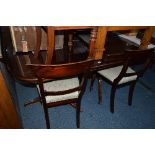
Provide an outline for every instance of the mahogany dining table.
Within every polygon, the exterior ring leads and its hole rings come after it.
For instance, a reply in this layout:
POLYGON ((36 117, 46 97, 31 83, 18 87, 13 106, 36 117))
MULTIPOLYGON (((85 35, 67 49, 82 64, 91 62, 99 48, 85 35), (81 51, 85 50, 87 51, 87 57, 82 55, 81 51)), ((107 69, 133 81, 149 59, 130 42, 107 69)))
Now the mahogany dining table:
MULTIPOLYGON (((115 66, 121 64, 123 60, 124 50, 125 49, 129 47, 131 47, 135 49, 136 47, 132 45, 130 45, 126 42, 122 40, 115 33, 111 32, 115 30, 117 31, 121 29, 123 30, 130 29, 146 28, 146 33, 144 34, 144 39, 142 39, 142 42, 141 47, 145 47, 148 42, 149 42, 150 38, 150 36, 149 35, 153 33, 154 27, 144 27, 112 27, 114 26, 106 27, 101 27, 93 26, 95 27, 89 26, 58 26, 53 28, 56 30, 72 30, 73 33, 76 29, 76 31, 80 29, 89 30, 87 29, 91 29, 95 30, 91 33, 92 37, 93 35, 95 50, 91 52, 94 52, 92 56, 94 59, 94 65, 93 65, 91 70, 93 71, 97 70, 101 68, 107 68, 115 66), (148 36, 147 40, 145 37, 148 36)), ((19 51, 15 53, 17 54, 13 54, 13 52, 8 50, 7 53, 7 57, 5 61, 7 61, 7 67, 8 69, 15 78, 24 84, 32 84, 36 83, 36 79, 30 69, 26 64, 32 63, 43 64, 45 63, 45 59, 48 53, 48 49, 47 51, 43 50, 39 52, 37 58, 35 55, 32 51, 26 52, 21 52, 19 51)), ((73 39, 73 51, 71 55, 70 56, 66 50, 67 49, 59 50, 55 50, 52 59, 52 63, 56 64, 70 62, 79 61, 87 58, 87 56, 91 53, 88 53, 88 49, 81 41, 77 39, 75 42, 73 39)), ((48 29, 45 27, 42 28, 46 31, 48 29)), ((2 38, 3 40, 3 36, 2 34, 2 38)))

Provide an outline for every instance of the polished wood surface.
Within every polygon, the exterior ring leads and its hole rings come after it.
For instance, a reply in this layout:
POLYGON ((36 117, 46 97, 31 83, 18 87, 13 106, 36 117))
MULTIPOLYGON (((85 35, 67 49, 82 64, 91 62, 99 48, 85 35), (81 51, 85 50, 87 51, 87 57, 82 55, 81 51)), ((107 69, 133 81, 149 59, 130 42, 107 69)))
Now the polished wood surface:
POLYGON ((98 27, 96 26, 53 26, 55 30, 70 30, 73 29, 71 30, 84 29, 92 29, 98 27))
POLYGON ((105 45, 107 33, 107 29, 104 27, 99 27, 98 30, 97 37, 96 41, 95 48, 94 58, 95 60, 102 59, 103 53, 105 50, 105 45))
MULTIPOLYGON (((47 31, 48 41, 48 46, 47 57, 46 64, 50 64, 51 63, 54 51, 55 35, 55 31, 58 30, 70 30, 68 31, 71 32, 71 30, 91 29, 90 44, 89 48, 89 52, 88 56, 91 57, 93 57, 95 44, 96 40, 97 32, 97 27, 93 26, 47 26, 49 27, 44 27, 45 31, 47 31)), ((72 46, 72 39, 73 37, 71 33, 70 33, 69 34, 69 39, 68 43, 69 49, 68 47, 68 52, 71 52, 73 44, 72 46)), ((41 45, 41 41, 40 40, 42 39, 38 39, 37 47, 39 47, 41 45)), ((38 35, 37 38, 40 38, 41 37, 40 32, 41 31, 37 31, 38 35)), ((37 51, 36 51, 37 53, 39 52, 37 51)), ((37 29, 39 29, 38 27, 37 29)))
POLYGON ((48 27, 47 31, 48 39, 48 46, 47 57, 46 64, 51 64, 52 56, 53 58, 54 48, 54 42, 55 44, 54 36, 55 38, 54 32, 54 28, 49 26, 48 27))
POLYGON ((6 28, 2 28, 4 29, 2 34, 3 52, 7 66, 11 73, 19 80, 28 83, 35 83, 36 79, 31 71, 27 67, 25 64, 30 63, 48 64, 53 63, 59 63, 72 62, 85 59, 89 56, 95 59, 94 65, 91 70, 96 70, 103 67, 107 68, 116 65, 120 64, 122 62, 124 49, 130 46, 125 42, 121 40, 115 35, 109 35, 113 31, 117 30, 140 29, 144 29, 144 38, 143 36, 141 47, 145 47, 149 42, 151 36, 154 29, 154 27, 144 26, 98 26, 100 27, 94 26, 53 26, 51 27, 43 27, 46 32, 50 34, 48 37, 48 41, 49 45, 47 51, 40 51, 41 35, 40 31, 40 27, 37 27, 36 31, 37 31, 36 35, 37 35, 36 49, 34 52, 30 51, 25 53, 21 52, 14 53, 13 48, 11 45, 11 39, 9 39, 10 35, 6 33, 6 28), (73 52, 69 52, 69 47, 62 50, 53 50, 54 42, 54 30, 65 30, 66 32, 71 30, 74 31, 79 29, 92 30, 91 33, 90 45, 89 48, 84 47, 83 43, 79 41, 75 41, 75 43, 73 38, 73 43, 70 43, 73 52), (81 53, 81 47, 85 49, 81 53))
MULTIPOLYGON (((15 76, 18 80, 28 83, 35 83, 36 81, 36 79, 31 71, 31 70, 25 65, 30 63, 35 64, 33 63, 40 64, 45 64, 46 61, 47 51, 40 51, 39 54, 40 55, 36 58, 34 54, 31 52, 24 53, 22 52, 17 52, 16 55, 9 55, 9 62, 11 63, 10 68, 11 71, 15 76)), ((109 35, 109 39, 107 41, 106 45, 106 49, 109 50, 107 55, 106 53, 105 58, 100 61, 96 60, 95 62, 94 60, 94 65, 92 68, 92 70, 96 70, 103 67, 107 68, 117 64, 117 65, 121 63, 123 58, 122 55, 124 54, 122 49, 125 49, 127 46, 126 42, 121 41, 117 36, 113 35, 109 35), (115 45, 116 46, 111 46, 111 44, 115 45)), ((55 51, 53 56, 52 63, 55 64, 61 63, 72 62, 86 59, 88 55, 88 48, 87 50, 83 49, 83 45, 80 41, 76 41, 74 44, 73 53, 70 58, 68 54, 68 51, 58 50, 55 51), (83 52, 81 54, 81 47, 83 50, 83 52), (80 50, 77 49, 79 49, 80 47, 80 50)))
POLYGON ((14 106, 14 104, 10 95, 7 87, 5 83, 5 81, 1 72, 0 73, 0 128, 3 129, 8 129, 21 128, 21 126, 20 122, 19 117, 16 110, 14 106))
POLYGON ((152 33, 155 31, 155 27, 150 27, 146 29, 145 30, 144 35, 141 41, 141 43, 140 48, 143 49, 147 47, 147 46, 150 42, 152 37, 152 33))
MULTIPOLYGON (((9 62, 10 64, 8 67, 8 68, 13 75, 19 80, 22 82, 28 83, 34 83, 36 82, 36 78, 35 78, 33 73, 31 71, 26 65, 27 64, 31 64, 29 63, 36 64, 44 64, 46 63, 47 51, 41 51, 39 52, 39 56, 36 58, 34 54, 30 51, 25 53, 21 52, 17 52, 16 55, 8 55, 9 62)), ((78 51, 76 51, 71 55, 71 59, 68 55, 68 52, 66 51, 60 50, 56 50, 53 55, 52 62, 54 64, 64 63, 77 61, 79 60, 83 60, 87 58, 88 53, 89 52, 84 50, 83 53, 75 54, 78 53, 78 51)), ((77 49, 79 46, 81 45, 77 45, 77 49)))
POLYGON ((133 30, 138 29, 146 29, 151 27, 149 26, 107 26, 106 29, 107 27, 107 31, 112 31, 125 30, 130 30, 135 29, 133 30))

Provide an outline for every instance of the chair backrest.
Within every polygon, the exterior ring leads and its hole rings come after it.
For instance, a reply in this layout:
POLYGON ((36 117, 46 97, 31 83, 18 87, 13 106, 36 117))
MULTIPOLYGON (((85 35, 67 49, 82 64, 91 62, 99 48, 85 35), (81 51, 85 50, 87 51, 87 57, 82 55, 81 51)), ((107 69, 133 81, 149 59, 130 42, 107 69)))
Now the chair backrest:
POLYGON ((32 70, 35 74, 37 78, 48 79, 58 79, 67 77, 76 76, 80 74, 82 74, 88 71, 92 62, 92 59, 88 59, 83 61, 70 63, 60 64, 55 64, 57 65, 53 64, 49 65, 41 64, 28 64, 26 65, 31 66, 32 70))
POLYGON ((153 59, 154 55, 155 48, 150 48, 152 49, 140 49, 136 50, 128 49, 125 50, 125 59, 122 70, 121 71, 119 75, 115 80, 115 82, 121 81, 120 80, 124 77, 128 77, 135 76, 136 74, 137 78, 138 78, 142 76, 151 64, 153 59), (131 73, 127 73, 128 67, 131 67, 136 65, 140 65, 140 66, 137 70, 133 70, 136 72, 131 73))
POLYGON ((92 59, 87 59, 87 60, 79 62, 63 64, 53 65, 48 65, 32 64, 28 64, 28 66, 30 66, 32 70, 38 79, 39 86, 41 94, 44 97, 50 95, 63 95, 69 93, 71 93, 76 91, 80 91, 85 88, 84 87, 86 83, 86 78, 92 63, 92 59), (81 81, 79 86, 75 88, 69 90, 54 92, 48 92, 44 90, 44 86, 43 83, 47 80, 56 80, 68 78, 75 77, 79 76, 77 75, 81 75, 81 81))

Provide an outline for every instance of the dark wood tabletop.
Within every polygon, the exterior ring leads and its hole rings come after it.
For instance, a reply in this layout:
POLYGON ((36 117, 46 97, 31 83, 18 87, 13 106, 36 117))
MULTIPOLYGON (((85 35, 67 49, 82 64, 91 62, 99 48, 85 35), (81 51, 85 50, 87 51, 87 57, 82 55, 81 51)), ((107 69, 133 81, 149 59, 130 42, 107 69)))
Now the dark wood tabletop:
MULTIPOLYGON (((26 84, 31 84, 36 82, 36 79, 30 69, 26 64, 36 64, 34 63, 40 64, 44 64, 47 55, 47 51, 44 50, 39 52, 39 56, 35 57, 33 52, 32 51, 26 52, 16 52, 16 54, 9 53, 8 56, 8 67, 11 72, 16 78, 18 80, 26 84)), ((104 55, 104 59, 100 60, 96 60, 94 61, 94 65, 92 67, 92 71, 98 70, 98 69, 102 68, 107 68, 121 64, 123 59, 124 51, 123 49, 126 49, 128 46, 128 44, 120 39, 119 38, 118 36, 112 33, 109 33, 107 37, 106 44, 106 51, 104 55)), ((54 53, 52 61, 53 64, 72 62, 83 60, 87 58, 88 54, 88 47, 85 46, 85 44, 76 38, 72 41, 74 42, 74 47, 72 53, 70 53, 65 49, 59 50, 55 50, 54 53)))
MULTIPOLYGON (((11 44, 11 35, 6 32, 9 32, 9 28, 4 28, 2 29, 2 33, 1 34, 3 39, 2 41, 3 55, 5 59, 4 59, 8 69, 15 78, 21 82, 25 83, 26 84, 31 84, 36 82, 36 79, 32 73, 30 69, 26 64, 31 64, 29 63, 36 64, 34 63, 41 64, 45 64, 46 59, 49 51, 45 50, 39 51, 37 58, 34 53, 32 51, 26 52, 19 52, 21 51, 15 52, 13 51, 13 47, 11 44)), ((100 52, 104 50, 103 54, 103 58, 97 59, 96 58, 101 56, 101 54, 96 57, 95 56, 94 64, 91 69, 91 71, 95 71, 99 69, 102 69, 111 67, 122 64, 124 57, 125 53, 124 52, 126 48, 138 48, 133 45, 131 45, 125 41, 121 40, 115 32, 109 31, 106 34, 106 39, 104 44, 104 48, 98 49, 100 52)), ((63 63, 72 62, 83 60, 87 58, 90 53, 87 45, 76 36, 73 39, 73 47, 72 51, 68 50, 67 46, 65 44, 63 49, 55 50, 54 51, 52 57, 52 63, 55 64, 63 63)), ((75 26, 77 27, 69 26, 56 26, 58 27, 54 27, 54 29, 59 30, 63 30, 67 31, 69 30, 76 31, 80 32, 79 29, 89 30, 96 27, 88 26, 75 26)), ((89 31, 90 35, 94 35, 96 33, 92 33, 89 31)), ((47 27, 43 27, 44 30, 47 31, 47 27)), ((99 40, 100 36, 96 39, 99 40)), ((99 47, 102 47, 101 43, 99 47)), ((96 53, 96 50, 92 52, 96 53)))

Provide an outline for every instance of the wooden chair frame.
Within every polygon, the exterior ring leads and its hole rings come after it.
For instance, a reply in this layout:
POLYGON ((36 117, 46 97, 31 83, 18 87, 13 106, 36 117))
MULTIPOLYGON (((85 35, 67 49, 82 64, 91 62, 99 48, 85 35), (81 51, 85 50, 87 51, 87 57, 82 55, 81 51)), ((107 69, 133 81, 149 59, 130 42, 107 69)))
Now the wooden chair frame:
MULTIPOLYGON (((109 80, 103 77, 99 74, 97 72, 98 82, 98 99, 100 104, 102 101, 102 79, 106 80, 108 82, 112 85, 110 99, 110 110, 113 114, 114 112, 114 103, 115 93, 118 86, 130 85, 129 89, 128 102, 129 105, 132 105, 132 101, 133 93, 137 80, 138 82, 139 77, 142 77, 145 72, 151 64, 153 59, 154 53, 155 48, 150 49, 136 50, 131 50, 129 49, 125 51, 125 57, 122 69, 120 73, 116 79, 112 82, 109 80), (145 59, 143 64, 144 64, 142 69, 139 70, 134 72, 135 73, 127 73, 127 70, 128 68, 131 64, 131 62, 137 62, 137 60, 142 60, 140 59, 145 59), (128 82, 123 84, 119 84, 119 83, 123 78, 124 77, 129 77, 133 76, 135 75, 137 76, 136 80, 128 82)), ((93 80, 92 78, 91 84, 92 82, 91 87, 92 87, 94 78, 93 80)), ((138 62, 141 63, 143 62, 138 62)))
POLYGON ((50 128, 50 124, 48 112, 48 108, 64 105, 69 104, 75 103, 76 105, 76 124, 78 129, 80 126, 80 114, 81 100, 84 93, 86 87, 87 77, 92 61, 91 59, 87 59, 87 60, 79 62, 65 64, 53 65, 45 65, 31 64, 29 65, 36 76, 38 80, 40 95, 41 101, 43 105, 45 116, 47 128, 50 128), (61 91, 48 91, 44 90, 44 84, 45 80, 52 80, 52 81, 66 78, 73 77, 77 77, 79 74, 81 78, 80 83, 81 84, 77 87, 72 89, 61 91), (47 103, 46 100, 46 96, 57 95, 63 95, 71 93, 76 91, 80 92, 78 98, 71 99, 60 101, 47 103))

